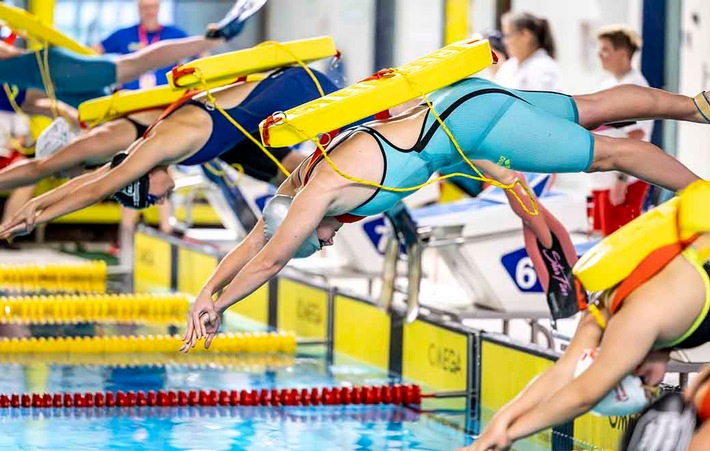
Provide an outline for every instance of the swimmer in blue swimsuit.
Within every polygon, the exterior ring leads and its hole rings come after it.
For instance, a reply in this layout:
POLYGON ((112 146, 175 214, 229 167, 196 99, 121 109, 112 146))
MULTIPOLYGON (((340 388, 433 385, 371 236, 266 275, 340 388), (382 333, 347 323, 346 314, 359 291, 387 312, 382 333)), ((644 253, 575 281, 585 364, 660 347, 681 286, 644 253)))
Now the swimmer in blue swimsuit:
MULTIPOLYGON (((626 85, 588 95, 572 97, 560 94, 509 90, 478 78, 469 78, 431 94, 432 104, 468 157, 493 178, 505 184, 512 183, 516 175, 509 169, 548 173, 620 170, 672 190, 678 190, 699 178, 682 164, 651 144, 634 140, 598 136, 588 131, 604 123, 647 118, 664 118, 704 123, 709 122, 703 115, 710 107, 702 94, 695 99, 658 90, 626 85)), ((183 351, 188 352, 198 339, 207 337, 209 345, 218 328, 222 312, 276 275, 291 258, 307 256, 332 243, 335 234, 344 223, 386 211, 411 192, 398 193, 378 189, 344 178, 323 161, 317 151, 281 185, 276 196, 265 207, 263 217, 244 241, 226 257, 205 284, 191 311, 183 351), (215 303, 211 297, 227 286, 215 303)), ((439 169, 461 163, 461 157, 425 104, 421 105, 389 120, 371 123, 344 132, 326 149, 335 165, 347 175, 391 187, 410 187, 426 181, 439 169)))
MULTIPOLYGON (((176 40, 163 41, 128 55, 112 56, 92 56, 80 55, 62 48, 52 47, 48 49, 49 70, 57 99, 76 107, 82 102, 109 94, 108 89, 113 85, 129 82, 138 78, 143 73, 173 64, 181 60, 210 51, 222 45, 239 34, 242 30, 246 21, 265 4, 267 0, 237 0, 234 6, 218 24, 209 27, 204 37, 195 36, 176 40)), ((26 52, 0 41, 0 83, 7 83, 25 89, 32 88, 43 91, 45 88, 35 52, 26 52)))

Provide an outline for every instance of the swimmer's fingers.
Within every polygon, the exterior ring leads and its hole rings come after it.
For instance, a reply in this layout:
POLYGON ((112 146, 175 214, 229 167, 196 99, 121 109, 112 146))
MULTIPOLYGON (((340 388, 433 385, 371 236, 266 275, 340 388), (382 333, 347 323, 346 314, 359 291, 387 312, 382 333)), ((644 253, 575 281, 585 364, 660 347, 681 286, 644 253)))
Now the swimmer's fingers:
POLYGON ((193 308, 191 312, 191 320, 193 324, 194 330, 194 338, 198 339, 201 338, 200 331, 200 327, 202 322, 201 320, 201 316, 203 312, 201 310, 193 308))
POLYGON ((210 347, 212 342, 216 335, 215 333, 208 333, 204 344, 204 348, 207 349, 210 347))
POLYGON ((185 353, 189 352, 190 348, 194 346, 194 342, 193 338, 195 333, 194 323, 190 317, 188 320, 188 325, 185 333, 183 339, 183 343, 180 349, 180 351, 185 353))
POLYGON ((198 332, 197 335, 198 339, 202 339, 206 337, 207 333, 205 326, 209 321, 209 314, 203 310, 200 313, 199 319, 196 326, 198 332))
POLYGON ((24 229, 26 229, 25 223, 22 221, 15 221, 11 220, 11 221, 4 223, 0 226, 0 238, 5 239, 9 239, 16 235, 24 229))
POLYGON ((194 325, 192 319, 191 314, 188 314, 188 323, 183 336, 182 340, 183 342, 187 342, 191 339, 194 329, 194 325))

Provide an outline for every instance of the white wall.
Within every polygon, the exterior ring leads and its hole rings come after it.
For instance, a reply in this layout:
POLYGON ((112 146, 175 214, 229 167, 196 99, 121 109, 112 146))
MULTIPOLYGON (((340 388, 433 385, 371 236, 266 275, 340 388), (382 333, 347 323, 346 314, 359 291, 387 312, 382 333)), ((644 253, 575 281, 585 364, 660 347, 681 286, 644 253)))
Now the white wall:
MULTIPOLYGON (((394 64, 399 65, 410 61, 439 48, 444 44, 444 0, 396 0, 394 64)), ((495 0, 470 0, 469 34, 479 33, 495 26, 495 0)))
POLYGON ((400 65, 415 59, 440 48, 443 44, 443 31, 444 11, 443 0, 396 0, 395 38, 394 57, 394 65, 400 65))
POLYGON ((471 0, 472 4, 470 19, 470 33, 480 33, 486 30, 495 28, 496 24, 496 9, 495 0, 471 0))
MULTIPOLYGON (((710 88, 710 3, 706 0, 684 0, 683 4, 681 28, 682 33, 681 40, 680 84, 679 89, 681 93, 692 96, 696 95, 701 90, 710 88)), ((704 178, 710 178, 710 152, 707 145, 710 139, 710 126, 698 124, 678 123, 678 158, 700 176, 704 178)))
POLYGON ((332 35, 343 55, 346 72, 349 82, 354 82, 372 74, 374 58, 375 0, 272 0, 267 3, 267 23, 265 34, 266 39, 283 41, 325 35, 332 35))

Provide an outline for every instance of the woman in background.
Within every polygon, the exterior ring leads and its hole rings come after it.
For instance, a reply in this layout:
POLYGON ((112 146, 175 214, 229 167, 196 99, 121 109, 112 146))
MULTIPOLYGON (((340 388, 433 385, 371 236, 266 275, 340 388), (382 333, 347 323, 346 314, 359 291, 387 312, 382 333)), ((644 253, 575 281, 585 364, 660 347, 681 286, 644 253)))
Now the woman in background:
POLYGON ((555 60, 556 50, 555 41, 549 23, 547 19, 538 17, 526 12, 519 13, 506 13, 502 18, 502 30, 503 42, 510 58, 502 64, 495 75, 494 81, 502 86, 513 89, 562 92, 559 67, 555 60))

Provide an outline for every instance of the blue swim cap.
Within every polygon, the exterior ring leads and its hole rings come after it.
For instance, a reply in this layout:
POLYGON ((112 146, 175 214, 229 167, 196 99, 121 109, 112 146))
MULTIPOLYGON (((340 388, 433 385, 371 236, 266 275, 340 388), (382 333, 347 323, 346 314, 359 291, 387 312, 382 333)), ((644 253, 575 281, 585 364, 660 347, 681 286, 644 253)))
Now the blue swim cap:
MULTIPOLYGON (((273 237, 276 231, 286 218, 288 211, 293 201, 293 197, 284 195, 275 195, 266 203, 262 213, 263 214, 265 235, 267 241, 273 237)), ((294 258, 305 258, 311 256, 322 248, 315 229, 306 239, 294 255, 294 258)))

